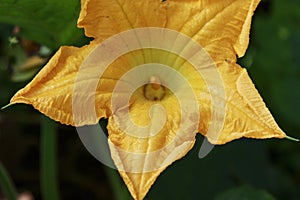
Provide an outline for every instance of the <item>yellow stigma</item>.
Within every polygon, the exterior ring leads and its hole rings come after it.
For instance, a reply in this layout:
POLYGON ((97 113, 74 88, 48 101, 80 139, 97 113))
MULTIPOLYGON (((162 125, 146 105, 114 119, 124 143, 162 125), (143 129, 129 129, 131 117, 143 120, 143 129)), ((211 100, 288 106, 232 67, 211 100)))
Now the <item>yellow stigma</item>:
POLYGON ((146 99, 154 101, 158 101, 162 99, 165 95, 165 88, 161 83, 161 82, 158 77, 153 76, 150 78, 150 82, 144 86, 144 95, 146 99))

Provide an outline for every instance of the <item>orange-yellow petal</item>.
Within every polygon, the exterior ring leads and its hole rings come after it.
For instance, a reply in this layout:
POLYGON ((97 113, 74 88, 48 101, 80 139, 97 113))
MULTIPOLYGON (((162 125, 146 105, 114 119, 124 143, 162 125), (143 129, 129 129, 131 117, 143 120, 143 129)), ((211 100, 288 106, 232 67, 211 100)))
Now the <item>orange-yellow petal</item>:
POLYGON ((66 124, 80 126, 88 124, 94 124, 98 123, 99 119, 103 117, 107 117, 110 113, 110 108, 109 104, 110 96, 113 90, 114 85, 119 76, 118 68, 111 70, 107 70, 100 81, 100 77, 94 77, 95 72, 105 67, 97 64, 84 70, 81 67, 84 61, 98 44, 92 42, 91 44, 80 48, 72 47, 61 47, 45 66, 28 85, 16 93, 11 100, 11 104, 20 103, 30 104, 39 111, 56 121, 66 124), (91 102, 95 104, 95 116, 91 115, 86 109, 87 105, 91 104, 91 102), (87 89, 89 85, 95 85, 98 87, 93 91, 87 94, 87 89), (74 116, 76 117, 76 121, 74 121, 74 116), (77 103, 73 103, 75 99, 77 103))
MULTIPOLYGON (((238 138, 244 137, 260 139, 271 138, 282 138, 286 137, 285 133, 281 130, 270 113, 247 73, 247 71, 236 64, 230 64, 226 62, 219 64, 219 68, 224 84, 226 97, 221 101, 224 101, 226 108, 226 112, 223 127, 221 132, 213 131, 206 135, 209 141, 215 144, 224 144, 238 138)), ((223 108, 215 108, 219 110, 223 108)))
POLYGON ((155 26, 156 27, 164 27, 167 20, 165 15, 166 5, 158 0, 136 1, 123 0, 123 1, 95 0, 81 0, 81 12, 78 21, 78 27, 85 27, 85 35, 92 37, 102 40, 107 38, 120 32, 135 28, 155 26))
POLYGON ((31 104, 37 109, 44 114, 55 120, 65 124, 73 124, 72 107, 69 105, 72 105, 72 94, 73 86, 76 74, 81 63, 85 58, 88 53, 89 53, 90 49, 86 47, 83 47, 79 49, 74 47, 61 47, 46 65, 30 83, 24 88, 17 92, 11 100, 11 104, 20 103, 31 104))
POLYGON ((200 121, 198 129, 200 133, 206 136, 211 143, 216 144, 224 144, 238 138, 244 137, 260 139, 271 138, 282 138, 286 137, 285 133, 281 130, 270 113, 251 80, 246 70, 236 64, 225 61, 223 62, 215 63, 215 71, 213 65, 209 68, 201 68, 197 70, 188 63, 184 63, 178 70, 189 82, 195 93, 199 107, 200 121))
MULTIPOLYGON (((109 135, 109 144, 112 157, 121 175, 134 199, 138 200, 142 200, 160 173, 173 162, 184 156, 192 147, 194 143, 197 130, 198 121, 195 121, 193 117, 193 110, 188 113, 186 118, 182 118, 180 106, 176 97, 169 92, 160 102, 148 101, 143 95, 143 89, 139 88, 133 95, 127 109, 122 106, 116 110, 113 116, 109 118, 109 123, 108 127, 109 135), (126 114, 127 110, 130 114, 130 119, 126 114), (155 107, 156 104, 160 104, 162 107, 155 107), (152 116, 152 122, 150 118, 152 116)), ((120 96, 118 98, 122 99, 124 97, 120 96)))
MULTIPOLYGON (((108 117, 109 144, 113 160, 133 197, 138 200, 143 199, 158 175, 169 165, 186 154, 194 144, 195 135, 198 130, 214 144, 222 144, 241 137, 265 138, 274 137, 281 138, 285 136, 276 123, 257 92, 246 71, 236 64, 236 56, 243 56, 248 46, 251 17, 260 0, 184 0, 180 1, 172 0, 163 1, 157 0, 138 1, 126 0, 115 1, 103 0, 81 0, 82 7, 78 23, 78 27, 84 27, 86 35, 96 39, 93 43, 80 49, 73 47, 62 47, 30 84, 20 91, 12 98, 11 103, 26 103, 31 104, 43 113, 60 122, 73 125, 96 124, 101 117, 108 117), (97 74, 107 66, 101 66, 102 55, 98 55, 92 59, 91 67, 82 70, 81 66, 97 44, 114 35, 130 29, 145 27, 158 27, 172 29, 187 35, 200 44, 212 58, 222 84, 215 82, 216 76, 203 76, 187 62, 172 53, 167 53, 163 51, 141 50, 133 51, 119 58, 107 68, 100 80, 97 74), (182 99, 177 99, 169 90, 158 102, 146 100, 142 87, 136 91, 126 105, 121 102, 126 98, 127 93, 121 90, 115 93, 114 89, 121 76, 138 65, 147 63, 159 63, 167 65, 176 70, 188 81, 194 91, 199 108, 191 107, 181 110, 179 102, 184 100, 192 105, 196 103, 181 95, 182 99), (91 85, 96 87, 90 92, 87 88, 91 85), (92 107, 87 112, 85 105, 92 107), (74 112, 74 98, 77 103, 74 112), (161 107, 154 106, 160 102, 161 107)), ((181 94, 185 94, 185 87, 175 91, 181 94)), ((178 37, 172 42, 176 46, 178 37)), ((163 84, 163 77, 160 77, 163 84)), ((124 85, 126 90, 126 81, 124 85)))
POLYGON ((82 7, 78 23, 78 27, 84 27, 86 35, 101 41, 113 35, 133 28, 150 27, 160 27, 175 30, 187 35, 196 41, 206 49, 216 61, 227 59, 235 61, 236 55, 243 56, 247 48, 249 40, 249 33, 252 16, 260 0, 222 0, 218 1, 204 0, 186 0, 182 1, 172 0, 163 1, 157 0, 138 1, 126 0, 119 1, 101 0, 82 0, 82 7))

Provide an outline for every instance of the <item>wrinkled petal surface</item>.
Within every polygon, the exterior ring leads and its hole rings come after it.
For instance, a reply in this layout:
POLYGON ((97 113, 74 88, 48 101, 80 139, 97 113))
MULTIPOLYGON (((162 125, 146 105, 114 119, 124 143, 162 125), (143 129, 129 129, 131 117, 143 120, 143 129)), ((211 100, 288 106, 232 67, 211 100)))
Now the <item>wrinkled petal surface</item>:
POLYGON ((227 59, 235 60, 236 55, 243 56, 247 48, 249 41, 249 32, 253 13, 260 0, 184 0, 180 1, 176 0, 169 0, 165 1, 155 0, 140 1, 120 0, 113 1, 107 0, 82 0, 82 8, 78 22, 79 27, 84 27, 86 35, 100 40, 100 41, 111 36, 130 29, 145 27, 160 27, 167 28, 178 31, 187 35, 201 44, 210 54, 216 61, 227 59))
MULTIPOLYGON (((245 54, 249 41, 249 33, 252 16, 260 0, 184 0, 180 1, 172 0, 163 1, 157 0, 138 1, 126 0, 81 0, 82 6, 78 26, 84 28, 87 36, 95 38, 91 44, 80 48, 70 47, 62 47, 32 81, 12 98, 11 103, 24 103, 32 105, 41 112, 55 120, 65 124, 80 126, 88 124, 96 124, 100 118, 108 118, 109 146, 113 160, 134 199, 139 200, 143 199, 159 174, 170 164, 184 156, 193 146, 197 131, 206 136, 212 144, 223 144, 242 137, 257 138, 286 137, 277 125, 253 84, 246 71, 236 64, 236 56, 240 57, 245 54), (213 61, 213 65, 197 69, 190 63, 179 56, 159 50, 150 49, 133 51, 119 57, 106 68, 101 59, 104 55, 96 55, 90 61, 88 67, 84 68, 86 60, 101 43, 110 37, 127 30, 145 27, 159 27, 175 30, 188 36, 201 45, 213 61), (143 87, 136 88, 127 103, 125 100, 134 81, 122 80, 123 75, 137 66, 149 63, 161 63, 169 66, 181 75, 191 87, 198 107, 191 107, 196 103, 187 97, 188 88, 179 86, 172 91, 168 89, 162 101, 151 101, 145 98, 143 87), (121 90, 114 91, 119 81, 123 81, 121 90)), ((166 75, 159 78, 163 81, 171 78, 166 75)), ((178 43, 175 37, 174 46, 178 43)))

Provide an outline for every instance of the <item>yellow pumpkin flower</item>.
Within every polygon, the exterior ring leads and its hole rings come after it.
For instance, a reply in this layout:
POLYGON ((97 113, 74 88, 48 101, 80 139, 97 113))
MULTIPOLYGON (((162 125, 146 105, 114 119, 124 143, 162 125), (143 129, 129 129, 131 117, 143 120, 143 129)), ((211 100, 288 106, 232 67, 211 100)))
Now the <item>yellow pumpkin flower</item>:
POLYGON ((11 100, 11 104, 20 103, 29 104, 51 118, 62 123, 77 126, 97 124, 100 118, 108 118, 108 143, 113 160, 134 199, 139 200, 143 199, 159 174, 171 163, 183 157, 194 145, 196 133, 201 133, 213 144, 223 144, 242 137, 255 138, 282 138, 286 137, 274 120, 245 70, 236 63, 237 58, 244 55, 249 42, 249 33, 252 16, 260 0, 165 0, 148 0, 140 1, 124 0, 120 1, 102 0, 81 0, 81 11, 77 25, 84 28, 86 36, 95 38, 90 44, 80 48, 72 47, 61 47, 46 65, 26 87, 17 92, 11 100))

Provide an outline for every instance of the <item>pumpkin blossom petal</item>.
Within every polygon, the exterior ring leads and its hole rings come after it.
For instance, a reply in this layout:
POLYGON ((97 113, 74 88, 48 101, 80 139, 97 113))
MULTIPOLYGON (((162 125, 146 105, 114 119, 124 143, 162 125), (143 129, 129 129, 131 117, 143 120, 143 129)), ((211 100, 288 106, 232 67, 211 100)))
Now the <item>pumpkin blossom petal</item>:
POLYGON ((81 3, 82 7, 78 21, 78 27, 84 27, 86 35, 93 38, 101 40, 130 29, 142 27, 164 27, 165 22, 166 24, 165 4, 158 0, 142 1, 131 1, 127 0, 123 1, 108 1, 110 0, 98 1, 82 0, 81 3))
POLYGON ((178 101, 174 95, 169 94, 159 103, 164 107, 155 107, 157 103, 144 100, 141 96, 143 92, 142 87, 136 91, 131 100, 129 111, 132 119, 127 118, 123 106, 116 111, 114 116, 110 117, 108 126, 109 136, 109 144, 112 157, 118 169, 134 199, 143 199, 146 194, 160 173, 173 162, 183 157, 194 145, 198 122, 193 119, 193 112, 185 113, 191 117, 182 118, 181 110, 178 101), (131 119, 135 122, 135 127, 130 123, 131 119), (164 121, 163 113, 168 113, 164 121), (136 126, 148 125, 147 128, 136 126), (157 127, 162 123, 163 127, 157 127), (151 120, 148 114, 150 111, 151 120))
MULTIPOLYGON (((223 144, 242 137, 253 138, 258 138, 262 139, 267 138, 285 138, 286 136, 284 132, 279 127, 270 113, 251 80, 246 70, 235 64, 230 64, 225 62, 219 64, 218 68, 224 82, 226 98, 224 99, 216 93, 209 95, 217 95, 215 98, 220 99, 226 106, 226 111, 223 126, 221 132, 216 131, 204 132, 205 135, 212 144, 223 144)), ((219 119, 211 119, 216 121, 219 119)), ((216 109, 222 109, 221 107, 216 109)), ((202 130, 198 130, 202 133, 202 130)))
POLYGON ((80 65, 91 50, 91 46, 85 46, 81 48, 71 47, 61 47, 56 53, 32 81, 27 86, 16 93, 11 100, 11 104, 20 103, 30 104, 44 114, 55 120, 65 124, 73 124, 72 107, 68 105, 72 105, 72 92, 77 71, 80 65))
MULTIPOLYGON (((252 16, 260 0, 169 0, 165 1, 155 0, 140 1, 124 0, 115 1, 107 0, 81 0, 81 10, 77 25, 84 28, 86 35, 96 39, 88 45, 80 48, 72 47, 62 47, 28 85, 15 94, 10 104, 19 103, 30 104, 49 117, 64 124, 79 126, 98 123, 100 118, 108 118, 108 143, 113 160, 134 199, 139 200, 143 199, 159 174, 168 166, 185 155, 193 146, 197 132, 206 136, 212 144, 223 144, 242 137, 257 138, 286 137, 276 123, 253 84, 245 69, 236 64, 236 58, 245 54, 249 41, 249 33, 252 16), (116 58, 109 66, 105 66, 101 60, 107 55, 117 52, 119 45, 102 54, 96 54, 84 68, 86 61, 102 43, 113 36, 132 29, 145 27, 156 27, 177 31, 187 36, 199 44, 212 60, 212 65, 198 69, 188 60, 173 52, 168 52, 164 49, 141 49, 129 52, 116 58), (155 78, 148 76, 152 90, 146 91, 147 87, 141 86, 131 93, 132 86, 143 76, 144 71, 137 73, 128 80, 122 77, 140 65, 147 64, 148 69, 155 69, 154 62, 168 66, 186 80, 188 86, 183 86, 179 80, 160 69, 155 78), (169 80, 177 87, 169 90, 165 84, 169 80), (219 76, 210 76, 209 69, 215 69, 219 76), (157 97, 152 93, 154 89, 159 89, 157 97), (217 77, 222 80, 220 84, 216 81, 217 77), (87 88, 96 85, 92 91, 87 88), (74 109, 74 98, 77 102, 74 109), (153 84, 151 80, 159 80, 153 84), (126 101, 128 94, 132 96, 126 101)), ((177 47, 179 36, 170 43, 170 48, 177 47)), ((191 47, 187 45, 182 47, 182 52, 188 52, 183 49, 191 47)), ((134 42, 142 40, 144 38, 135 38, 134 42)))
MULTIPOLYGON (((94 72, 101 68, 98 63, 86 70, 80 70, 80 68, 87 57, 98 45, 96 43, 92 43, 81 48, 73 47, 61 47, 32 81, 25 87, 17 92, 10 101, 11 104, 20 103, 30 104, 35 108, 55 121, 74 126, 79 126, 98 123, 100 118, 106 118, 111 114, 110 109, 110 99, 113 88, 124 68, 109 68, 103 75, 101 80, 94 76, 94 72), (95 100, 96 110, 96 117, 90 115, 84 106, 89 104, 95 100), (84 93, 88 85, 92 85, 96 83, 97 87, 97 90, 90 94, 84 93), (74 104, 74 99, 79 99, 82 108, 76 109, 77 113, 74 113, 74 109, 72 105, 74 104), (78 80, 78 76, 79 70, 82 78, 82 80, 78 80), (84 88, 84 90, 76 89, 78 88, 84 88), (76 115, 76 122, 74 119, 74 115, 76 115)), ((122 65, 126 65, 124 61, 122 65)))
POLYGON ((249 41, 249 33, 252 16, 260 0, 225 0, 221 1, 201 0, 187 0, 181 1, 173 0, 161 1, 157 0, 139 1, 132 1, 128 0, 118 1, 114 1, 104 0, 100 1, 94 0, 82 0, 82 8, 78 22, 78 26, 84 28, 86 35, 101 41, 106 38, 124 31, 135 28, 150 27, 160 27, 175 30, 187 35, 202 45, 215 61, 227 59, 236 60, 236 55, 241 57, 245 54, 249 41))
POLYGON ((223 84, 215 87, 213 91, 208 91, 206 84, 210 83, 217 82, 214 76, 208 77, 202 77, 200 76, 202 69, 198 74, 196 69, 186 64, 178 70, 188 79, 196 95, 199 106, 200 120, 198 131, 202 134, 205 135, 212 144, 223 144, 242 137, 255 138, 282 138, 286 137, 285 133, 281 130, 270 113, 251 80, 246 71, 247 70, 234 63, 225 62, 216 64, 217 68, 222 80, 223 84), (212 98, 216 100, 216 107, 212 107, 212 98), (224 110, 224 116, 216 114, 221 110, 224 110), (222 96, 222 91, 223 89, 226 95, 222 96))

